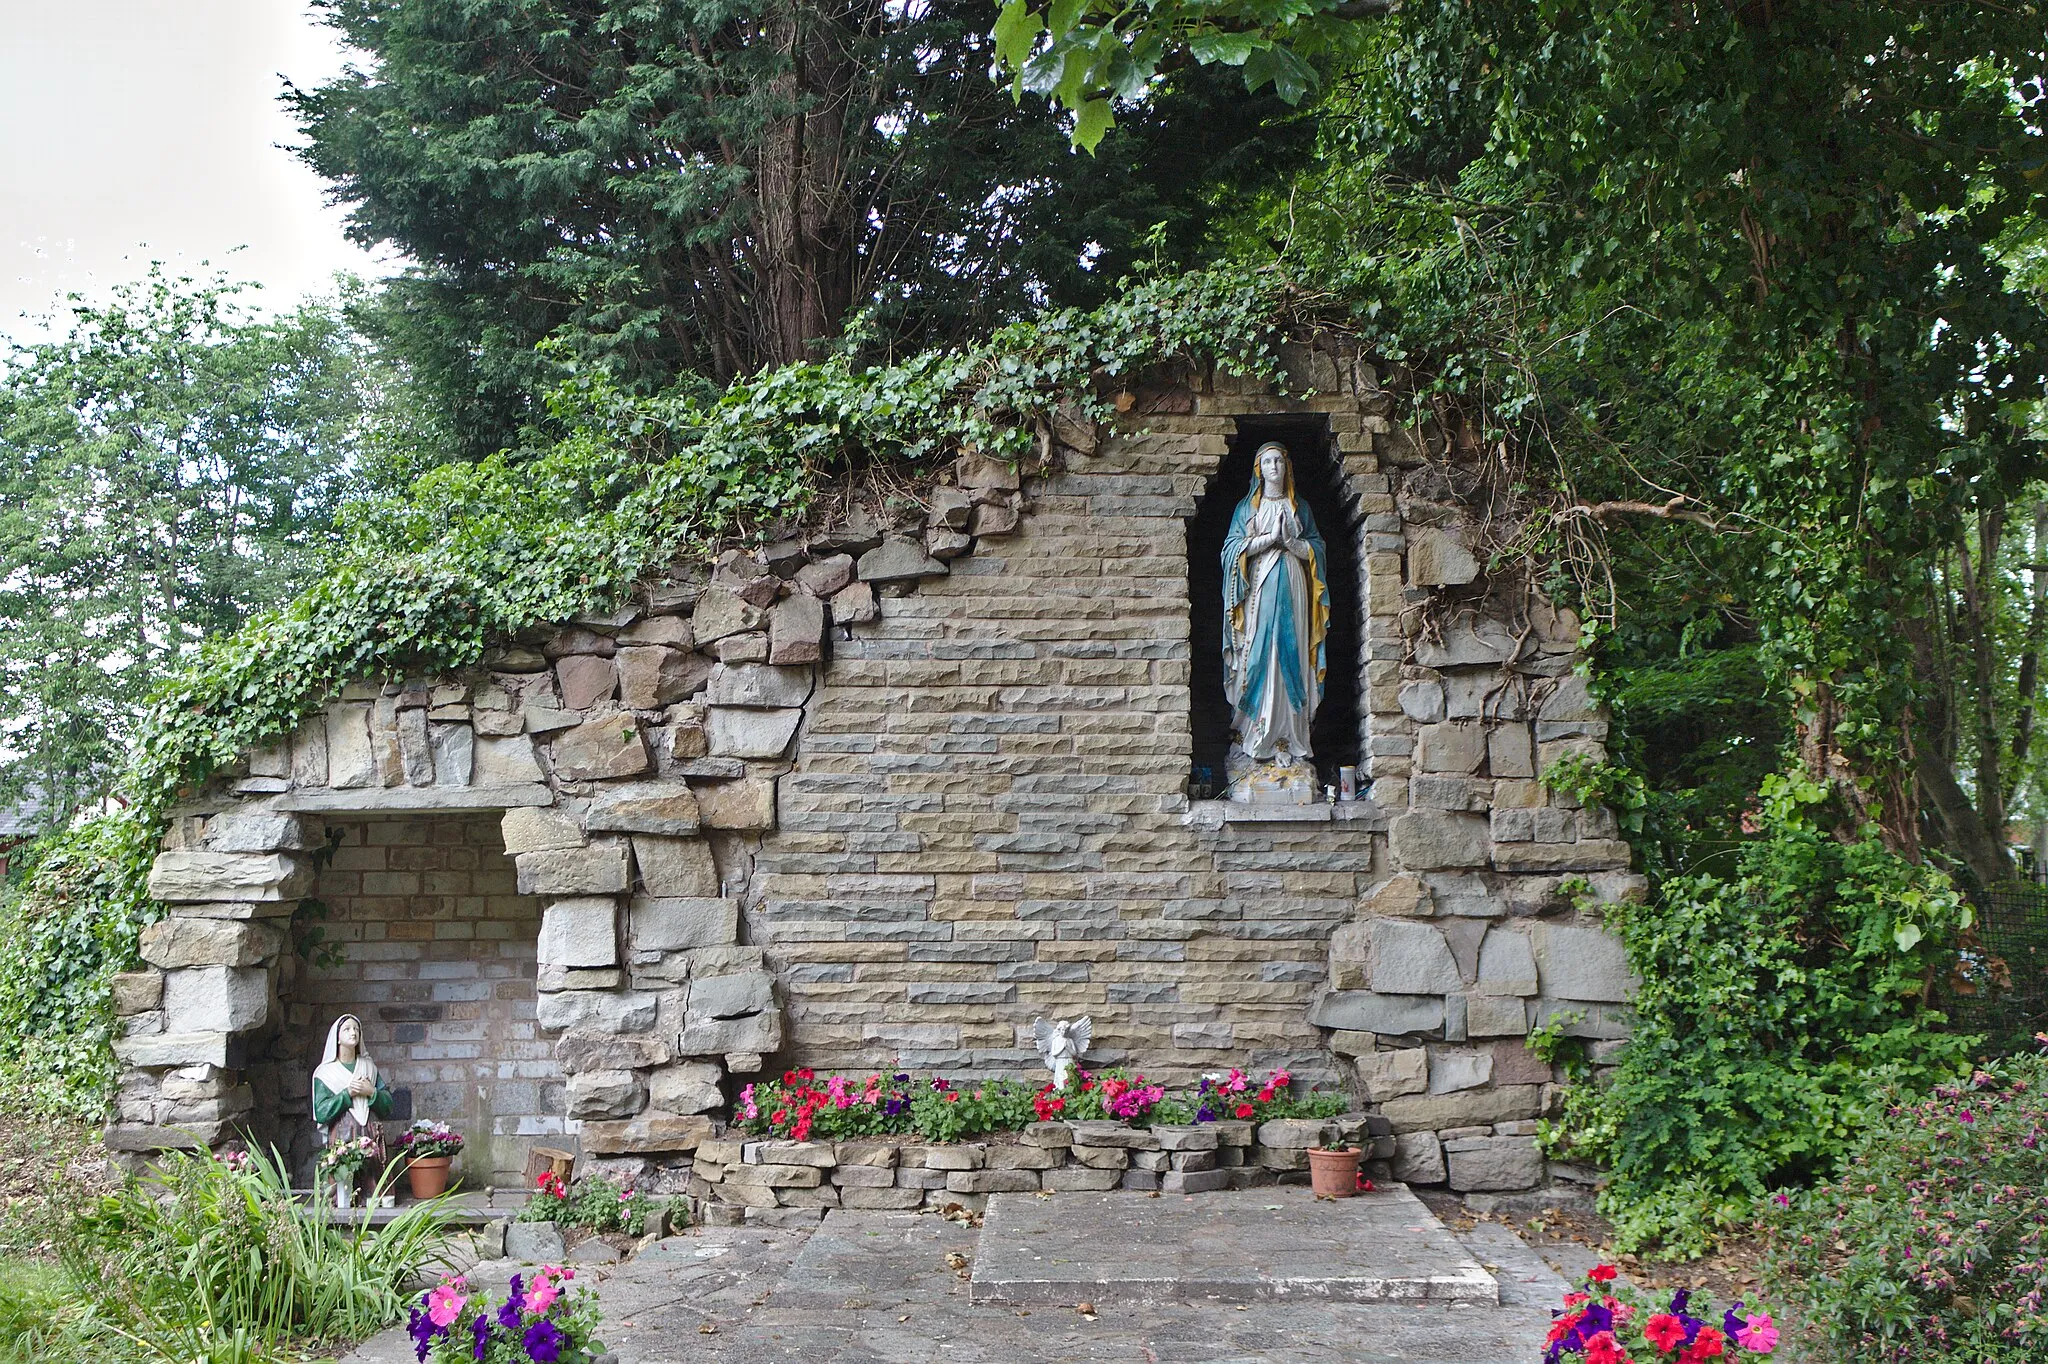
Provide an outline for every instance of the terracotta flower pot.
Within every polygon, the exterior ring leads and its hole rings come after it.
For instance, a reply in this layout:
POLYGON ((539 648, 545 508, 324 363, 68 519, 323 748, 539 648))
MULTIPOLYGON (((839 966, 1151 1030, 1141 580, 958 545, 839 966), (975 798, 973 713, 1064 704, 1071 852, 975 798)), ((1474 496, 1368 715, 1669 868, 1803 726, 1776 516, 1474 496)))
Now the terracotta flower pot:
POLYGON ((1318 1198, 1347 1198, 1355 1195, 1362 1152, 1361 1148, 1310 1148, 1308 1154, 1313 1194, 1318 1198))
POLYGON ((412 1197, 422 1200, 433 1198, 445 1192, 448 1185, 452 1156, 414 1158, 406 1169, 412 1197))

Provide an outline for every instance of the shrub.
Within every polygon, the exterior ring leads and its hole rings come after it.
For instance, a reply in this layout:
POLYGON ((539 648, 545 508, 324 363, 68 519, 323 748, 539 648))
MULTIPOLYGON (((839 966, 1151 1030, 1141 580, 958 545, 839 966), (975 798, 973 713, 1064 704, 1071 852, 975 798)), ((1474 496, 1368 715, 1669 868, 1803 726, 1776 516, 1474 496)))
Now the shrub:
POLYGON ((2048 1150, 2048 1062, 2033 1055, 2004 1061, 1917 1099, 1896 1096, 1858 1140, 1837 1179, 1796 1197, 1780 1196, 1788 1206, 1773 1234, 1772 1265, 1801 1296, 1803 1322, 1826 1343, 1828 1357, 1873 1361, 1972 1364, 2016 1364, 2048 1357, 2048 1150))
POLYGON ((642 1234, 652 1217, 667 1209, 670 1201, 649 1196, 630 1186, 623 1186, 602 1176, 590 1176, 576 1182, 573 1187, 551 1172, 541 1174, 536 1190, 516 1216, 520 1222, 544 1221, 572 1227, 581 1227, 597 1233, 620 1232, 636 1236, 642 1234))
POLYGON ((1612 1175, 1599 1200, 1624 1251, 1657 1242, 1678 1255, 1702 1254, 1718 1230, 1744 1223, 1770 1187, 1827 1176, 1859 1135, 1875 1095, 1889 1082, 1922 1090, 1965 1069, 1974 1039, 1940 1031, 1945 1018, 1925 1005, 1929 982, 1949 957, 1954 935, 1969 924, 1969 911, 1943 873, 1891 854, 1873 834, 1841 842, 1808 817, 1825 793, 1799 777, 1766 780, 1759 838, 1743 846, 1735 875, 1673 878, 1648 905, 1616 907, 1609 916, 1640 979, 1635 1030, 1608 1083, 1573 1085, 1561 1121, 1542 1130, 1548 1150, 1605 1163, 1612 1175))

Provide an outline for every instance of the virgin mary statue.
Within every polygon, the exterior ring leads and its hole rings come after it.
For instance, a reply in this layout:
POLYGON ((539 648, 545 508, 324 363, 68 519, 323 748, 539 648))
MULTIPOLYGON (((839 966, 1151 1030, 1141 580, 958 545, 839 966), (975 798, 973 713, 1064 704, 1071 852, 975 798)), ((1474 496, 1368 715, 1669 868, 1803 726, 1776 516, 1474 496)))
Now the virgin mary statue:
MULTIPOLYGON (((1326 548, 1309 508, 1297 499, 1291 457, 1280 443, 1265 443, 1256 453, 1253 486, 1234 511, 1222 553, 1225 615, 1224 655, 1226 695, 1232 707, 1233 752, 1262 765, 1304 769, 1311 755, 1310 726, 1323 697, 1326 668, 1325 646, 1330 613, 1326 548)), ((1313 773, 1300 773, 1307 781, 1284 784, 1313 791, 1313 773)))

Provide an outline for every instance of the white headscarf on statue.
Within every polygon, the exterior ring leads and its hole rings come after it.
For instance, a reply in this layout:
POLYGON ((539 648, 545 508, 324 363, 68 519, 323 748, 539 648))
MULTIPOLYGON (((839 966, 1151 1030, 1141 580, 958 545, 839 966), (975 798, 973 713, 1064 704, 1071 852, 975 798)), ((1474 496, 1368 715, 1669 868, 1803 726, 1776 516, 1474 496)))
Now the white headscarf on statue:
MULTIPOLYGON (((353 1080, 358 1076, 366 1077, 374 1087, 378 1077, 374 1061, 368 1056, 361 1039, 362 1028, 360 1019, 351 1013, 336 1017, 328 1032, 320 1063, 311 1078, 335 1093, 346 1095, 353 1080), (355 1021, 358 1034, 357 1054, 353 1071, 343 1064, 338 1057, 340 1027, 346 1021, 355 1021)), ((367 1127, 370 1119, 370 1099, 355 1096, 350 1106, 359 1126, 367 1127)), ((311 1098, 317 1107, 317 1091, 312 1091, 311 1098)))

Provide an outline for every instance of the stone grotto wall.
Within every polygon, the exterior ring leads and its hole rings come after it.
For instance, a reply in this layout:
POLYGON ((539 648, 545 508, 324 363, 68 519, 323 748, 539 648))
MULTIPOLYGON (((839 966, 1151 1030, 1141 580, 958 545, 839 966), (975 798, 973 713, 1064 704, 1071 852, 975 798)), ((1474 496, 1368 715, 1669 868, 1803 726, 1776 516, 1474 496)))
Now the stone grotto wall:
MULTIPOLYGON (((1528 1188, 1549 1175, 1529 1133, 1554 1100, 1553 1073, 1523 1045, 1531 1027, 1560 1016, 1603 1057, 1626 1029, 1627 970, 1596 909, 1639 888, 1610 817, 1548 790, 1539 775, 1560 759, 1601 755, 1606 726, 1573 670, 1578 623, 1517 583, 1487 581, 1473 528, 1496 510, 1474 456, 1393 421, 1401 379, 1330 345, 1295 352, 1293 396, 1207 374, 1120 396, 1117 429, 1056 422, 1048 469, 1026 472, 965 455, 919 506, 857 506, 819 532, 670 572, 624 610, 507 642, 467 676, 354 684, 279 751, 252 755, 172 825, 151 886, 172 912, 144 941, 148 969, 120 981, 122 1108, 108 1141, 123 1150, 225 1138, 238 1123, 303 1123, 278 1107, 284 1074, 332 1010, 297 986, 306 971, 278 929, 309 889, 327 824, 373 813, 494 815, 521 894, 538 903, 535 1021, 565 1076, 561 1116, 588 1155, 673 1160, 711 1138, 734 1077, 791 1059, 826 1068, 915 1067, 978 1073, 1030 1071, 1033 1017, 1093 1015, 1093 1064, 1129 1064, 1171 1081, 1221 1067, 1287 1064, 1305 1078, 1342 1084, 1387 1125, 1396 1175, 1465 1188, 1528 1188), (1225 455, 1282 423, 1332 452, 1296 463, 1335 487, 1359 568, 1362 800, 1282 808, 1190 799, 1192 678, 1191 613, 1221 608, 1188 595, 1187 523, 1212 481, 1225 455)), ((474 821, 439 820, 425 848, 473 848, 474 821)))

